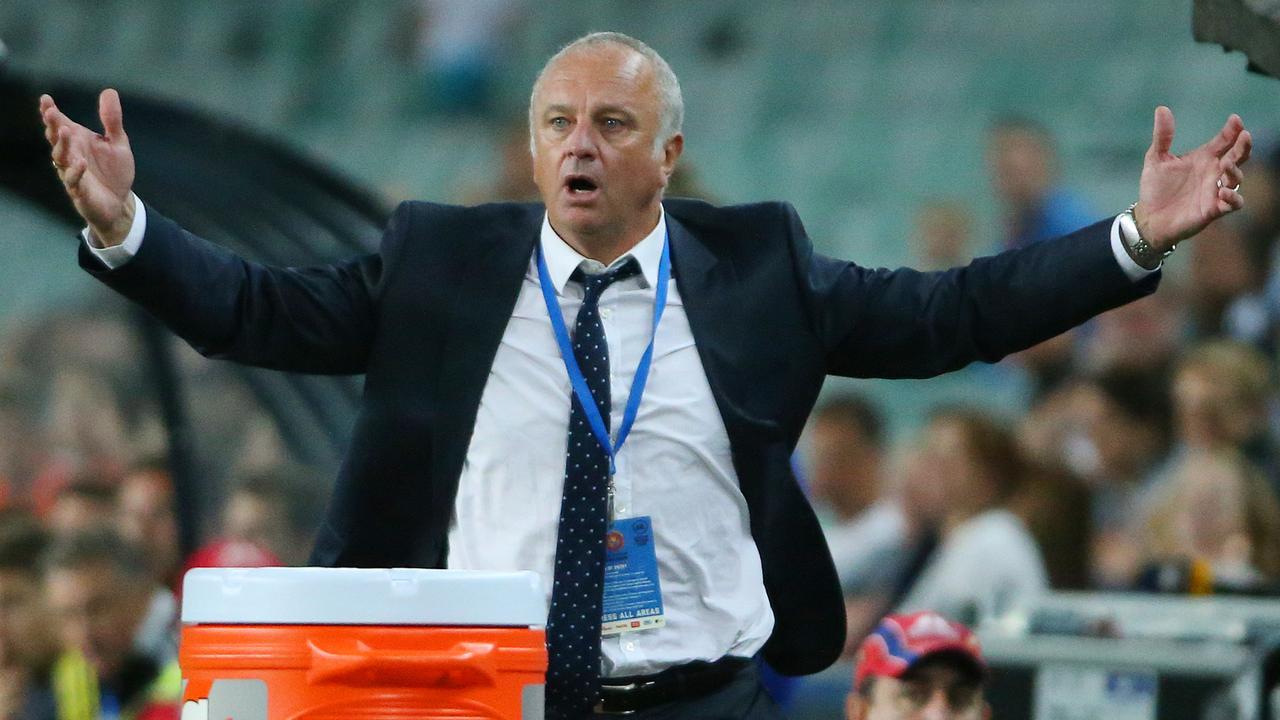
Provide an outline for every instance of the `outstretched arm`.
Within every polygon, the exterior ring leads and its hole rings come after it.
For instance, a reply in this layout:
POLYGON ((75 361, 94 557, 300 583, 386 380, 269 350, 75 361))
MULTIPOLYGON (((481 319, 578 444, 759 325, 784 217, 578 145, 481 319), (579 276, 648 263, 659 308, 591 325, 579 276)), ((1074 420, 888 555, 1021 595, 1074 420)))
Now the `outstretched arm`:
MULTIPOLYGON (((1061 238, 975 261, 967 267, 934 274, 909 270, 872 270, 813 254, 797 218, 791 218, 797 263, 819 334, 828 352, 828 372, 853 376, 926 377, 952 370, 976 360, 993 361, 1059 334, 1099 313, 1152 292, 1159 275, 1134 279, 1120 269, 1118 253, 1134 250, 1119 220, 1109 219, 1061 238)), ((1244 203, 1238 187, 1243 180, 1242 166, 1248 159, 1252 139, 1235 114, 1212 139, 1184 156, 1172 155, 1173 117, 1163 106, 1156 111, 1152 143, 1146 155, 1139 185, 1139 201, 1134 211, 1138 234, 1154 249, 1155 263, 1144 263, 1150 270, 1159 266, 1158 255, 1244 203)))
POLYGON ((101 281, 147 309, 204 355, 258 366, 300 372, 363 373, 376 326, 376 307, 389 246, 396 245, 409 228, 409 206, 402 206, 384 233, 382 253, 317 267, 277 268, 250 262, 193 235, 137 201, 131 189, 135 174, 134 158, 124 129, 119 95, 109 88, 99 95, 99 114, 105 132, 98 134, 67 118, 48 95, 41 97, 40 108, 53 164, 74 206, 90 228, 81 249, 81 266, 101 281))

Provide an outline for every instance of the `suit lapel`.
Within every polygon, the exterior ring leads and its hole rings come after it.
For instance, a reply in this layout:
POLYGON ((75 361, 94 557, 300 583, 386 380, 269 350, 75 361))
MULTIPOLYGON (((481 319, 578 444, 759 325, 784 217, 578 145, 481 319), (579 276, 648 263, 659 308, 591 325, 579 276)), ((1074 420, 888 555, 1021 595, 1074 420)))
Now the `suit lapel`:
POLYGON ((715 401, 732 439, 737 433, 743 414, 732 400, 727 390, 734 373, 733 359, 735 348, 740 345, 743 329, 735 324, 732 307, 737 297, 738 278, 732 260, 720 257, 710 249, 704 241, 695 236, 669 212, 667 218, 670 239, 673 271, 699 355, 715 401))
POLYGON ((451 303, 451 321, 442 356, 445 367, 439 378, 440 413, 447 419, 437 425, 439 453, 435 456, 435 506, 452 512, 457 485, 490 369, 513 310, 538 237, 542 207, 516 206, 523 214, 514 222, 498 218, 471 228, 475 253, 459 274, 451 303))

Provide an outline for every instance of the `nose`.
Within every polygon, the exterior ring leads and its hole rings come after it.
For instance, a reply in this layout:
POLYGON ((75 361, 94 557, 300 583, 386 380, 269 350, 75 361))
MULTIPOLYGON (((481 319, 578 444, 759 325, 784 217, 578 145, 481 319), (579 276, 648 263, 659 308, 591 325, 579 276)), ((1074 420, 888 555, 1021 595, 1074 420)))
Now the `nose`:
POLYGON ((923 707, 918 717, 921 720, 951 720, 954 716, 944 690, 938 687, 930 696, 928 704, 923 707))
POLYGON ((597 156, 598 150, 596 131, 591 122, 577 122, 567 140, 565 147, 568 154, 578 159, 591 159, 597 156))

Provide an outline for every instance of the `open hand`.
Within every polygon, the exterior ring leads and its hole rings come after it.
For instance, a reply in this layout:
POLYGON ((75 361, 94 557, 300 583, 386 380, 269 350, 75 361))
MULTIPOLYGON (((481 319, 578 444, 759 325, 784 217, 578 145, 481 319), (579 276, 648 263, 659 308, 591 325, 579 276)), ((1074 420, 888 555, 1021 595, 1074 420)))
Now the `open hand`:
POLYGON ((71 120, 61 112, 48 94, 40 97, 40 112, 45 128, 45 135, 52 148, 52 162, 76 210, 84 219, 102 246, 118 245, 123 241, 133 223, 134 207, 130 193, 135 174, 134 158, 122 123, 122 111, 118 93, 113 89, 106 89, 99 96, 99 114, 105 134, 99 134, 71 120))
POLYGON ((1139 232, 1156 251, 1163 252, 1179 241, 1196 234, 1216 219, 1243 206, 1243 198, 1238 188, 1244 179, 1240 168, 1248 159, 1252 144, 1251 137, 1238 115, 1231 115, 1220 132, 1203 145, 1180 157, 1170 152, 1174 134, 1174 117, 1169 108, 1160 105, 1155 112, 1152 144, 1146 153, 1139 189, 1139 201, 1134 213, 1139 232))

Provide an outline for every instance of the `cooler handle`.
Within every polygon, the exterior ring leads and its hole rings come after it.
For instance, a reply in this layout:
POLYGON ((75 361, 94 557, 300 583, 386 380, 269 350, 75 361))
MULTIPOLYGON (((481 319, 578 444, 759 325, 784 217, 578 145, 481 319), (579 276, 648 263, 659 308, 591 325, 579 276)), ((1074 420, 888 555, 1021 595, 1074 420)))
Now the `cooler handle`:
POLYGON ((478 686, 492 686, 496 684, 495 647, 493 643, 461 642, 446 650, 421 651, 374 649, 358 640, 354 652, 329 652, 310 642, 311 662, 306 681, 313 685, 339 685, 361 687, 388 685, 429 686, 456 688, 478 686))

